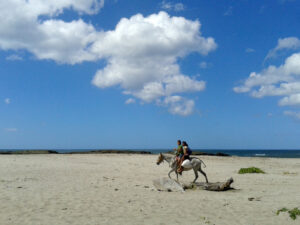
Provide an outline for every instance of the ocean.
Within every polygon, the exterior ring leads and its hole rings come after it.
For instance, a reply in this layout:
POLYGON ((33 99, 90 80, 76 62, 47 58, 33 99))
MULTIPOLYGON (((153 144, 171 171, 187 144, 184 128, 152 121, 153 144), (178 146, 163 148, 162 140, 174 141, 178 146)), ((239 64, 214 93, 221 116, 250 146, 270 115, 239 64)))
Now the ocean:
MULTIPOLYGON (((286 158, 300 158, 300 150, 227 150, 217 149, 213 150, 197 149, 192 149, 192 151, 199 152, 210 153, 214 154, 219 153, 223 153, 227 154, 231 156, 250 157, 265 157, 286 158)), ((102 149, 50 149, 46 149, 49 150, 53 150, 59 153, 81 152, 97 151, 102 149)), ((133 151, 145 151, 150 152, 153 154, 163 153, 168 152, 173 150, 170 149, 124 149, 124 151, 130 150, 133 151)), ((20 149, 16 150, 10 149, 12 150, 0 150, 0 152, 11 151, 17 151, 22 150, 20 149)), ((116 150, 122 151, 122 149, 118 149, 116 150)), ((27 150, 29 149, 21 149, 23 150, 27 150)))
MULTIPOLYGON (((215 154, 218 153, 222 153, 229 154, 230 156, 251 157, 266 157, 287 158, 300 158, 300 150, 221 150, 223 149, 219 150, 218 149, 214 150, 193 149, 191 150, 199 152, 211 153, 215 154)), ((157 154, 161 152, 163 153, 168 152, 173 150, 170 149, 131 149, 129 150, 138 151, 148 151, 154 154, 157 154)), ((60 153, 75 152, 88 151, 92 151, 90 150, 55 150, 60 153)), ((120 150, 122 149, 117 149, 120 150)))
MULTIPOLYGON (((300 158, 300 150, 221 150, 209 150, 197 149, 193 149, 193 151, 209 153, 213 153, 214 154, 219 153, 223 153, 227 154, 231 156, 250 157, 266 157, 285 158, 300 158)), ((158 153, 160 152, 156 150, 152 150, 152 153, 158 153)))

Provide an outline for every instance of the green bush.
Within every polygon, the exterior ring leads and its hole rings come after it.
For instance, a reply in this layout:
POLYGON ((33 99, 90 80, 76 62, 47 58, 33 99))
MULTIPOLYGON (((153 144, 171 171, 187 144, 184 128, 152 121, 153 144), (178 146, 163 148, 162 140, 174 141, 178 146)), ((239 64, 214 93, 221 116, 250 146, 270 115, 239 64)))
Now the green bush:
POLYGON ((280 212, 288 212, 291 218, 294 220, 298 217, 296 216, 300 216, 300 210, 297 208, 291 209, 293 210, 288 210, 287 208, 283 208, 279 210, 278 210, 276 214, 279 215, 280 212))
POLYGON ((238 173, 240 174, 251 173, 265 173, 265 172, 258 168, 254 167, 250 167, 248 168, 241 168, 238 173))
POLYGON ((280 212, 287 212, 289 210, 287 208, 283 208, 279 210, 278 210, 276 214, 279 215, 280 212))

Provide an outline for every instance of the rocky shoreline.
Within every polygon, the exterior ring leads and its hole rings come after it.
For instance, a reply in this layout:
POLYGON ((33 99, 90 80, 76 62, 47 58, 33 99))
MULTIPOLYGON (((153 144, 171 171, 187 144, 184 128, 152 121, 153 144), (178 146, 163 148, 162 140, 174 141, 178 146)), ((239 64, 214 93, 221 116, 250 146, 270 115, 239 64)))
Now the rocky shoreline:
POLYGON ((153 154, 149 151, 143 151, 125 150, 93 150, 85 151, 67 152, 63 152, 63 153, 53 150, 17 150, 15 151, 0 151, 0 155, 8 155, 27 154, 153 154))
MULTIPOLYGON (((0 155, 20 155, 25 154, 23 155, 30 154, 155 154, 149 151, 131 150, 117 150, 109 149, 107 150, 94 150, 84 151, 64 152, 62 153, 58 151, 52 150, 12 150, 14 151, 8 150, 4 150, 0 151, 0 155)), ((220 152, 213 154, 215 153, 211 153, 196 151, 194 151, 192 155, 196 155, 217 156, 230 156, 230 155, 220 152)), ((168 154, 174 154, 174 152, 170 151, 169 150, 168 154)))
MULTIPOLYGON (((204 155, 205 156, 223 156, 227 157, 232 155, 230 155, 225 153, 219 152, 215 153, 211 153, 196 151, 194 151, 193 150, 192 155, 200 156, 204 155)), ((174 152, 172 151, 170 151, 166 153, 170 154, 174 154, 174 152)))

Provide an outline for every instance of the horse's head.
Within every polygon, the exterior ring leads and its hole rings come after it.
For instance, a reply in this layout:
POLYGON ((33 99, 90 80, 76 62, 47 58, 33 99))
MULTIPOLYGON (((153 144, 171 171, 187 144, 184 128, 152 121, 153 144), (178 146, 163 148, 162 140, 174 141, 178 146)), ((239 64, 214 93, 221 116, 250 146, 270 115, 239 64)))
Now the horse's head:
POLYGON ((162 161, 163 163, 164 157, 162 154, 163 153, 160 153, 157 160, 156 164, 159 165, 162 161))

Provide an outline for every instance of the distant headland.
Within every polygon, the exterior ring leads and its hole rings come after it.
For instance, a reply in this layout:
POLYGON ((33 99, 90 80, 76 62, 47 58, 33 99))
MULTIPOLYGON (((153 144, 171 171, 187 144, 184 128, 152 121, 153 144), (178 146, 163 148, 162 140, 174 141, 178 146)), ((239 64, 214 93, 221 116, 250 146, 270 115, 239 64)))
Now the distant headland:
MULTIPOLYGON (((16 155, 37 154, 156 154, 152 152, 144 150, 120 150, 108 149, 106 150, 79 150, 73 151, 61 152, 58 150, 0 150, 0 155, 16 155)), ((220 152, 214 153, 210 153, 198 151, 193 151, 193 155, 197 155, 218 156, 231 156, 228 154, 220 152)), ((173 153, 174 152, 170 151, 166 153, 173 154, 173 153)))

